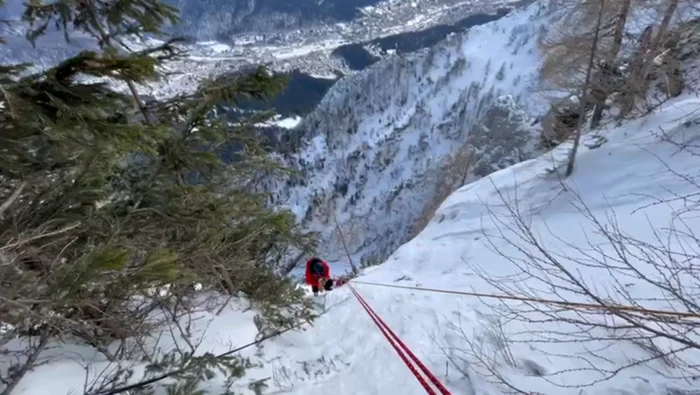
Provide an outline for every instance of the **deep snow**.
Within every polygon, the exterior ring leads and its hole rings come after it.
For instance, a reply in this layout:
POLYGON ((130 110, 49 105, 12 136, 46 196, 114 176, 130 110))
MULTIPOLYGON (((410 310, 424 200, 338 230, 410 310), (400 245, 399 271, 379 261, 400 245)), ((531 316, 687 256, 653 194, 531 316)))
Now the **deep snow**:
MULTIPOLYGON (((575 193, 601 221, 613 210, 622 229, 653 243, 650 225, 660 231, 669 224, 671 211, 681 208, 682 201, 634 210, 674 194, 692 194, 698 189, 669 170, 695 177, 698 158, 660 139, 658 132, 663 129, 676 140, 690 141, 700 136, 700 98, 685 96, 667 103, 648 116, 584 139, 574 175, 563 182, 548 169, 565 164, 567 144, 544 156, 507 168, 459 189, 443 203, 432 222, 416 238, 400 247, 385 264, 366 270, 360 280, 403 285, 494 293, 494 288, 475 274, 474 268, 502 276, 513 271, 514 266, 492 248, 508 254, 514 253, 506 241, 485 237, 495 234, 496 226, 490 213, 500 218, 505 211, 498 194, 518 197, 519 204, 550 251, 565 249, 564 241, 583 247, 589 242, 600 243, 581 213, 573 207, 575 193)), ((267 394, 306 394, 330 391, 336 394, 421 394, 425 393, 347 289, 343 287, 320 297, 331 309, 304 331, 292 332, 264 343, 260 350, 248 349, 244 354, 263 364, 240 381, 242 393, 251 380, 269 378, 267 394)), ((359 285, 357 289, 407 344, 456 394, 501 394, 504 389, 472 371, 466 378, 448 360, 446 353, 454 360, 464 356, 465 336, 483 346, 486 352, 501 355, 491 329, 495 313, 487 302, 473 298, 359 285)), ((600 378, 583 359, 597 348, 601 358, 595 360, 597 368, 611 368, 649 355, 641 347, 625 341, 556 344, 527 342, 551 325, 500 323, 517 368, 498 360, 498 370, 508 381, 525 390, 553 394, 579 394, 581 389, 574 386, 600 378), (567 384, 567 388, 557 387, 552 383, 567 384), (532 372, 545 373, 543 378, 532 372)), ((584 391, 589 394, 657 394, 694 388, 694 383, 669 378, 676 370, 657 362, 628 369, 584 391)), ((75 356, 89 357, 84 350, 73 349, 74 354, 64 354, 60 360, 38 368, 23 380, 16 394, 62 394, 72 389, 81 394, 84 373, 75 356)), ((204 349, 220 352, 251 341, 255 334, 251 312, 243 312, 240 305, 233 304, 209 326, 204 349)), ((600 287, 611 280, 601 271, 578 266, 583 278, 600 287)), ((553 297, 533 278, 523 281, 537 296, 553 297)), ((654 290, 642 285, 629 284, 632 295, 650 297, 654 290)), ((698 219, 689 214, 685 219, 692 230, 698 228, 698 219)), ((573 328, 555 325, 563 337, 573 328)), ((669 309, 668 304, 643 303, 650 306, 669 309)), ((684 357, 698 360, 697 352, 684 357)), ((471 368, 478 369, 476 361, 469 361, 471 368)))

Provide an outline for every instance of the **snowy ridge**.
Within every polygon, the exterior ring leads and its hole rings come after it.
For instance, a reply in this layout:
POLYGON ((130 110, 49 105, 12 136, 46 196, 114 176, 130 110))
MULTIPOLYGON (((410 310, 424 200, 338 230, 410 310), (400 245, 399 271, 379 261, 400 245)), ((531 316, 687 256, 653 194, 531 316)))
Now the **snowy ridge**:
POLYGON ((344 259, 334 253, 342 251, 329 228, 334 210, 342 227, 351 235, 351 248, 357 256, 385 257, 407 239, 410 226, 425 205, 432 188, 412 188, 425 182, 431 170, 441 159, 467 140, 471 130, 484 117, 499 96, 509 95, 514 110, 523 109, 529 114, 537 113, 542 103, 534 95, 540 58, 536 44, 537 31, 548 23, 539 4, 533 4, 524 10, 516 11, 498 21, 473 28, 465 34, 452 34, 435 47, 403 56, 394 55, 357 74, 341 80, 329 91, 315 111, 308 115, 298 127, 304 146, 292 160, 292 165, 305 170, 305 178, 292 188, 283 188, 279 194, 279 201, 287 203, 313 229, 325 232, 321 252, 331 260, 344 259))

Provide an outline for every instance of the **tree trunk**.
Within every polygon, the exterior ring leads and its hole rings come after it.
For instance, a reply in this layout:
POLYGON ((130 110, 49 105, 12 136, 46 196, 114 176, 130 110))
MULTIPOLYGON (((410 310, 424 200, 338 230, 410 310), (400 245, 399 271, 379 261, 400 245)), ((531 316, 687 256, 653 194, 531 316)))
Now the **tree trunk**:
POLYGON ((626 24, 628 17, 631 5, 631 0, 623 0, 623 2, 617 16, 617 20, 615 26, 613 41, 613 46, 608 54, 607 61, 612 64, 617 57, 621 48, 625 30, 626 24))
POLYGON ((605 5, 605 0, 601 0, 592 44, 586 74, 584 85, 582 90, 583 94, 580 103, 579 117, 577 123, 575 131, 574 144, 570 153, 567 167, 565 177, 569 177, 573 172, 575 163, 575 159, 580 142, 583 123, 585 118, 587 105, 588 104, 589 88, 596 55, 598 47, 599 34, 605 5))
POLYGON ((595 104, 593 115, 592 115, 590 128, 595 130, 599 126, 602 119, 604 109, 605 105, 605 99, 601 102, 599 102, 595 104))
POLYGON ((644 85, 646 85, 646 81, 653 65, 653 60, 661 53, 662 45, 666 41, 668 29, 672 18, 677 9, 680 0, 668 0, 669 3, 657 33, 652 43, 650 50, 647 54, 646 60, 643 66, 641 76, 641 81, 645 82, 644 85))
MULTIPOLYGON (((613 37, 613 43, 611 49, 607 54, 605 60, 609 67, 615 68, 616 60, 621 48, 625 30, 626 24, 631 6, 631 0, 623 0, 617 13, 613 37)), ((604 95, 597 99, 591 121, 591 129, 594 129, 598 127, 602 119, 603 112, 607 98, 612 92, 609 91, 610 86, 610 81, 599 81, 601 88, 605 90, 604 95)))
POLYGON ((685 86, 683 75, 680 69, 680 64, 676 56, 675 51, 670 51, 667 55, 664 63, 665 69, 665 73, 667 81, 668 93, 669 98, 677 97, 682 93, 685 86))
POLYGON ((282 271, 282 274, 286 276, 287 275, 293 270, 297 267, 298 264, 301 259, 306 253, 305 251, 301 251, 292 261, 288 262, 282 271))
POLYGON ((647 26, 641 35, 639 47, 636 55, 633 59, 630 66, 630 72, 623 91, 621 93, 621 99, 620 112, 617 119, 622 119, 627 116, 634 106, 635 100, 637 95, 638 75, 643 65, 645 54, 650 51, 651 45, 652 26, 647 26))
POLYGON ((636 98, 640 96, 645 97, 648 90, 648 77, 651 71, 654 59, 661 53, 662 45, 666 39, 669 26, 673 16, 677 9, 679 4, 679 0, 668 0, 668 6, 665 12, 657 33, 650 45, 648 51, 640 51, 641 59, 643 59, 642 64, 637 68, 632 70, 633 75, 629 84, 631 91, 627 93, 629 96, 620 111, 620 118, 627 116, 633 108, 636 98))

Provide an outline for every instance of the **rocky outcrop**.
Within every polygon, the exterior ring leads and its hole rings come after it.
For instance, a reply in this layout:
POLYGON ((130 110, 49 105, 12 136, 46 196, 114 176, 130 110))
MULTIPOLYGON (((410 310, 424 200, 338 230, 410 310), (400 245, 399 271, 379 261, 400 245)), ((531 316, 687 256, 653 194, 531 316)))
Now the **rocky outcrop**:
POLYGON ((541 147, 552 148, 563 142, 569 137, 576 127, 580 114, 580 102, 578 97, 574 96, 554 100, 550 105, 550 109, 545 115, 542 120, 542 132, 540 138, 541 147))
POLYGON ((520 107, 511 95, 507 95, 498 98, 493 105, 470 133, 468 143, 473 149, 475 160, 471 168, 475 179, 487 176, 493 172, 503 169, 525 160, 531 159, 538 151, 536 147, 537 130, 534 126, 535 119, 520 107))

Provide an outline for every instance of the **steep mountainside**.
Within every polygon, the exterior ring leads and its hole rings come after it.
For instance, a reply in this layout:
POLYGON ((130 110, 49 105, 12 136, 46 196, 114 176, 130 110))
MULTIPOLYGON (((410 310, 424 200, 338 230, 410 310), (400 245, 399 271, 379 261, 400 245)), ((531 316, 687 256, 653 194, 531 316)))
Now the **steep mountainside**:
MULTIPOLYGON (((203 310, 157 329, 138 346, 160 355, 173 349, 186 350, 194 344, 183 332, 196 333, 196 355, 238 355, 252 362, 244 376, 232 383, 217 370, 204 370, 215 378, 200 390, 202 394, 258 394, 417 395, 426 393, 372 321, 379 316, 454 395, 491 395, 513 393, 559 395, 698 395, 700 282, 697 267, 700 260, 699 169, 700 107, 700 28, 697 20, 680 34, 677 56, 687 83, 686 92, 633 120, 607 123, 583 136, 572 176, 561 179, 572 146, 569 141, 540 156, 535 144, 544 103, 535 93, 541 56, 534 41, 551 24, 539 2, 494 23, 451 36, 432 49, 384 60, 357 75, 341 80, 301 124, 285 136, 292 148, 284 157, 304 170, 301 178, 277 187, 277 199, 289 205, 325 238, 321 252, 332 261, 334 276, 342 269, 343 249, 333 234, 334 217, 339 220, 355 256, 389 256, 383 264, 362 271, 356 279, 316 298, 324 313, 311 324, 247 347, 264 334, 256 325, 254 305, 239 293, 223 310, 203 310), (468 143, 474 152, 463 185, 441 201, 418 236, 403 244, 433 199, 441 178, 440 163, 468 143), (378 315, 371 318, 350 291, 353 286, 378 315), (583 303, 604 308, 561 307, 563 301, 583 303), (503 294, 531 298, 526 301, 498 297, 503 294), (492 298, 474 297, 473 291, 492 298)), ((163 368, 147 369, 148 359, 110 360, 103 351, 87 344, 72 344, 69 336, 59 344, 50 344, 12 394, 96 394, 85 389, 92 382, 101 382, 105 374, 126 366, 125 383, 155 381, 154 394, 170 393, 167 380, 153 380, 182 374, 180 366, 163 374, 163 368)), ((24 347, 28 339, 18 338, 5 347, 24 347)), ((109 349, 120 350, 116 341, 109 349)))
POLYGON ((300 145, 298 153, 288 159, 305 172, 302 178, 280 188, 278 198, 294 209, 313 228, 324 233, 322 252, 331 260, 341 260, 338 238, 333 229, 334 213, 345 232, 352 252, 356 257, 382 259, 407 240, 411 227, 431 198, 436 180, 435 170, 441 159, 468 141, 476 144, 480 163, 477 174, 483 176, 492 170, 529 157, 534 153, 531 135, 536 133, 527 114, 538 114, 541 103, 534 93, 540 56, 536 45, 537 33, 546 23, 540 4, 533 4, 492 24, 476 27, 463 34, 452 34, 433 48, 401 56, 392 56, 357 74, 337 82, 317 108, 302 121, 292 139, 300 145), (500 153, 492 147, 508 146, 500 153), (513 130, 523 138, 513 140, 513 130))
MULTIPOLYGON (((664 322, 672 338, 654 335, 661 319, 651 316, 642 319, 649 331, 619 323, 611 314, 576 311, 553 306, 501 301, 431 292, 419 288, 503 294, 503 287, 543 298, 594 303, 594 299, 577 293, 558 270, 547 271, 551 262, 524 239, 505 203, 516 203, 538 241, 555 254, 551 258, 573 269, 577 277, 606 301, 626 303, 629 296, 648 308, 686 312, 695 311, 693 306, 681 304, 680 297, 691 299, 696 307, 699 293, 693 266, 698 260, 698 153, 693 143, 700 135, 699 100, 694 92, 661 106, 646 117, 599 131, 606 141, 601 144, 594 135, 584 138, 573 176, 563 182, 549 169, 564 168, 571 145, 567 143, 545 155, 507 168, 459 189, 445 200, 426 229, 399 249, 384 264, 367 270, 357 280, 417 288, 410 290, 355 284, 370 306, 454 395, 505 395, 515 388, 527 394, 568 395, 596 394, 605 395, 697 395, 698 352, 680 341, 699 343, 696 321, 688 321, 679 329, 664 322), (692 282, 676 298, 658 286, 679 281, 692 282), (633 263, 642 273, 633 275, 605 262, 633 263), (519 272, 517 263, 533 270, 529 273, 519 272), (672 272, 682 263, 687 271, 672 272), (497 283, 487 277, 505 279, 497 283), (669 133, 659 137, 659 129, 669 133), (556 291, 546 281, 558 285, 556 291)), ((304 330, 291 331, 240 353, 254 364, 232 387, 217 370, 215 380, 202 393, 208 395, 229 393, 254 394, 420 395, 426 393, 345 285, 319 298, 328 312, 304 330)), ((73 346, 58 345, 46 352, 46 362, 30 372, 17 388, 16 394, 49 395, 83 392, 85 381, 114 368, 101 354, 87 345, 73 346)), ((232 303, 220 312, 204 312, 184 322, 196 333, 207 333, 196 354, 227 352, 260 337, 249 304, 244 300, 232 303)), ((167 350, 188 345, 155 335, 145 346, 167 350)), ((128 382, 141 381, 144 362, 134 361, 136 374, 128 382)), ((155 393, 167 393, 161 385, 155 393)))

